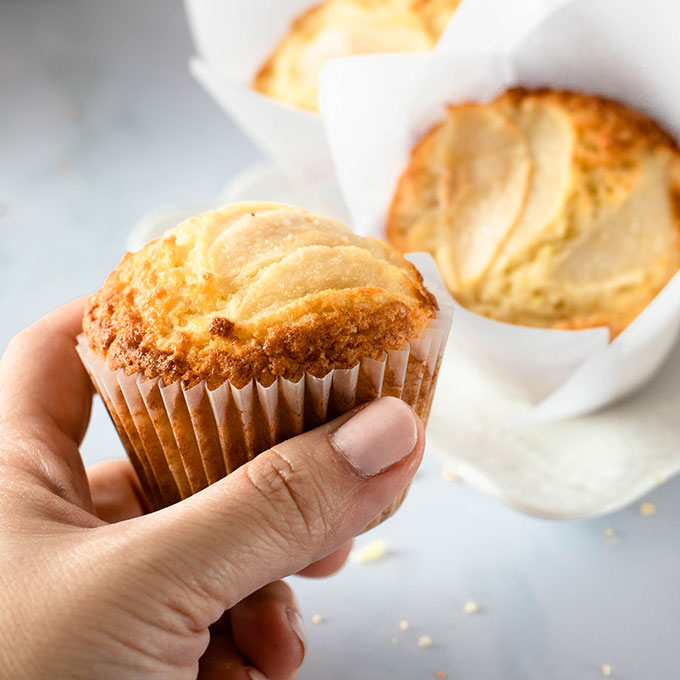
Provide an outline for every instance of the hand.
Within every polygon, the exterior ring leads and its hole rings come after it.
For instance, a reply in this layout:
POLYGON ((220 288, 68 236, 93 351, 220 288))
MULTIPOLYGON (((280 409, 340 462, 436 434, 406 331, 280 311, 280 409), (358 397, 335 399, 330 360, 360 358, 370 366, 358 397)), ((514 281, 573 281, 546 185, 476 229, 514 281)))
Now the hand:
POLYGON ((87 475, 78 451, 89 419, 93 389, 75 351, 75 337, 79 330, 83 303, 77 302, 55 311, 14 338, 0 362, 0 678, 69 678, 198 678, 286 680, 295 676, 304 656, 303 624, 292 591, 277 579, 306 569, 309 575, 329 574, 344 563, 350 539, 380 513, 410 481, 420 463, 423 447, 422 425, 405 403, 388 397, 273 448, 214 485, 170 508, 144 516, 141 490, 129 464, 120 460, 95 467, 87 475))

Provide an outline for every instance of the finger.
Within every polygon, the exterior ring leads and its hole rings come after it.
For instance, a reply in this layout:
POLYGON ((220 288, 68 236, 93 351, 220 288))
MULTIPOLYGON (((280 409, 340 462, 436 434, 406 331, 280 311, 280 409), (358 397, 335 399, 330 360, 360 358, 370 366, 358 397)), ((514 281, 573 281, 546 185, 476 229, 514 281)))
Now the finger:
POLYGON ((246 666, 248 665, 236 648, 230 633, 217 632, 212 634, 208 648, 199 662, 198 680, 253 680, 246 670, 246 666))
POLYGON ((113 523, 141 516, 145 511, 143 500, 144 496, 137 476, 129 460, 122 459, 103 462, 94 465, 86 470, 95 514, 101 519, 109 523, 113 523))
POLYGON ((265 586, 234 606, 231 611, 232 636, 240 653, 264 673, 269 680, 289 680, 295 676, 304 659, 307 638, 298 604, 291 588, 280 580, 265 586))
POLYGON ((342 547, 298 572, 298 575, 313 578, 320 578, 327 577, 339 571, 347 561, 353 545, 353 541, 347 541, 342 547))
POLYGON ((3 420, 19 421, 23 426, 57 428, 69 436, 77 443, 81 443, 89 419, 92 391, 91 383, 75 350, 75 339, 82 328, 82 318, 85 300, 81 298, 59 308, 20 332, 11 340, 0 363, 0 404, 3 420))
POLYGON ((84 470, 78 449, 86 430, 89 419, 93 390, 89 379, 75 350, 76 336, 81 328, 84 298, 61 307, 22 331, 11 340, 0 362, 0 447, 9 463, 26 469, 52 491, 84 507, 89 508, 89 495, 84 470))
POLYGON ((424 439, 422 423, 405 403, 395 398, 385 398, 286 442, 262 454, 212 486, 172 507, 136 520, 137 526, 126 533, 127 554, 134 557, 130 568, 158 570, 158 565, 173 564, 173 582, 168 584, 170 599, 180 598, 189 584, 215 603, 219 613, 266 584, 300 570, 337 550, 366 526, 409 484, 422 458, 424 439))

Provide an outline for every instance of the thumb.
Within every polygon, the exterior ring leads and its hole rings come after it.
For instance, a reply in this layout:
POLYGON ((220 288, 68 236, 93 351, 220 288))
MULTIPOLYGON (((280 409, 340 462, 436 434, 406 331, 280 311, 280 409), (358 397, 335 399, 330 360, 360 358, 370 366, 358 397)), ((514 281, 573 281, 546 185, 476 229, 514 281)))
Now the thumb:
POLYGON ((388 396, 272 448, 217 483, 174 506, 135 521, 139 523, 129 538, 137 543, 128 552, 164 573, 170 599, 180 598, 189 590, 203 594, 225 610, 262 586, 290 574, 331 553, 362 530, 386 508, 410 482, 422 458, 424 442, 423 425, 406 403, 388 396))

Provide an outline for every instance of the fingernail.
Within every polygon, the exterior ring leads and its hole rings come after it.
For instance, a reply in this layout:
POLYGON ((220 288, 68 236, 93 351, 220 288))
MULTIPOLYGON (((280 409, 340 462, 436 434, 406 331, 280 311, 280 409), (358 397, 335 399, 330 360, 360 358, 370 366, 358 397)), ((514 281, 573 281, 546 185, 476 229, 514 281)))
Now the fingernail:
POLYGON ((340 452, 359 473, 368 477, 376 475, 409 455, 417 443, 418 433, 415 415, 403 401, 393 397, 385 397, 370 404, 361 410, 332 434, 330 440, 336 450, 340 452))
POLYGON ((286 612, 289 624, 291 629, 298 638, 301 644, 303 657, 305 655, 307 643, 307 634, 302 617, 299 611, 292 607, 287 607, 286 612))
POLYGON ((254 668, 245 668, 246 671, 251 680, 268 680, 258 669, 254 668))

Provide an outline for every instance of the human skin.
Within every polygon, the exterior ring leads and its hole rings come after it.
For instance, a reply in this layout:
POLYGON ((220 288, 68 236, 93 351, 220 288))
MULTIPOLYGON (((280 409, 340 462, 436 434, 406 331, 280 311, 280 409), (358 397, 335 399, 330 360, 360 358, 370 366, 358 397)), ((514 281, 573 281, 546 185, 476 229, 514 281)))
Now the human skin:
POLYGON ((80 331, 83 302, 78 300, 51 313, 14 337, 0 362, 0 677, 115 680, 157 678, 219 680, 287 680, 296 676, 305 652, 304 626, 292 590, 279 579, 294 573, 324 577, 342 567, 353 538, 408 485, 421 461, 424 444, 423 426, 407 405, 393 398, 384 398, 271 449, 207 489, 167 509, 145 515, 142 491, 127 460, 105 462, 86 471, 78 451, 88 424, 93 393, 91 383, 75 351, 75 337, 80 331))

